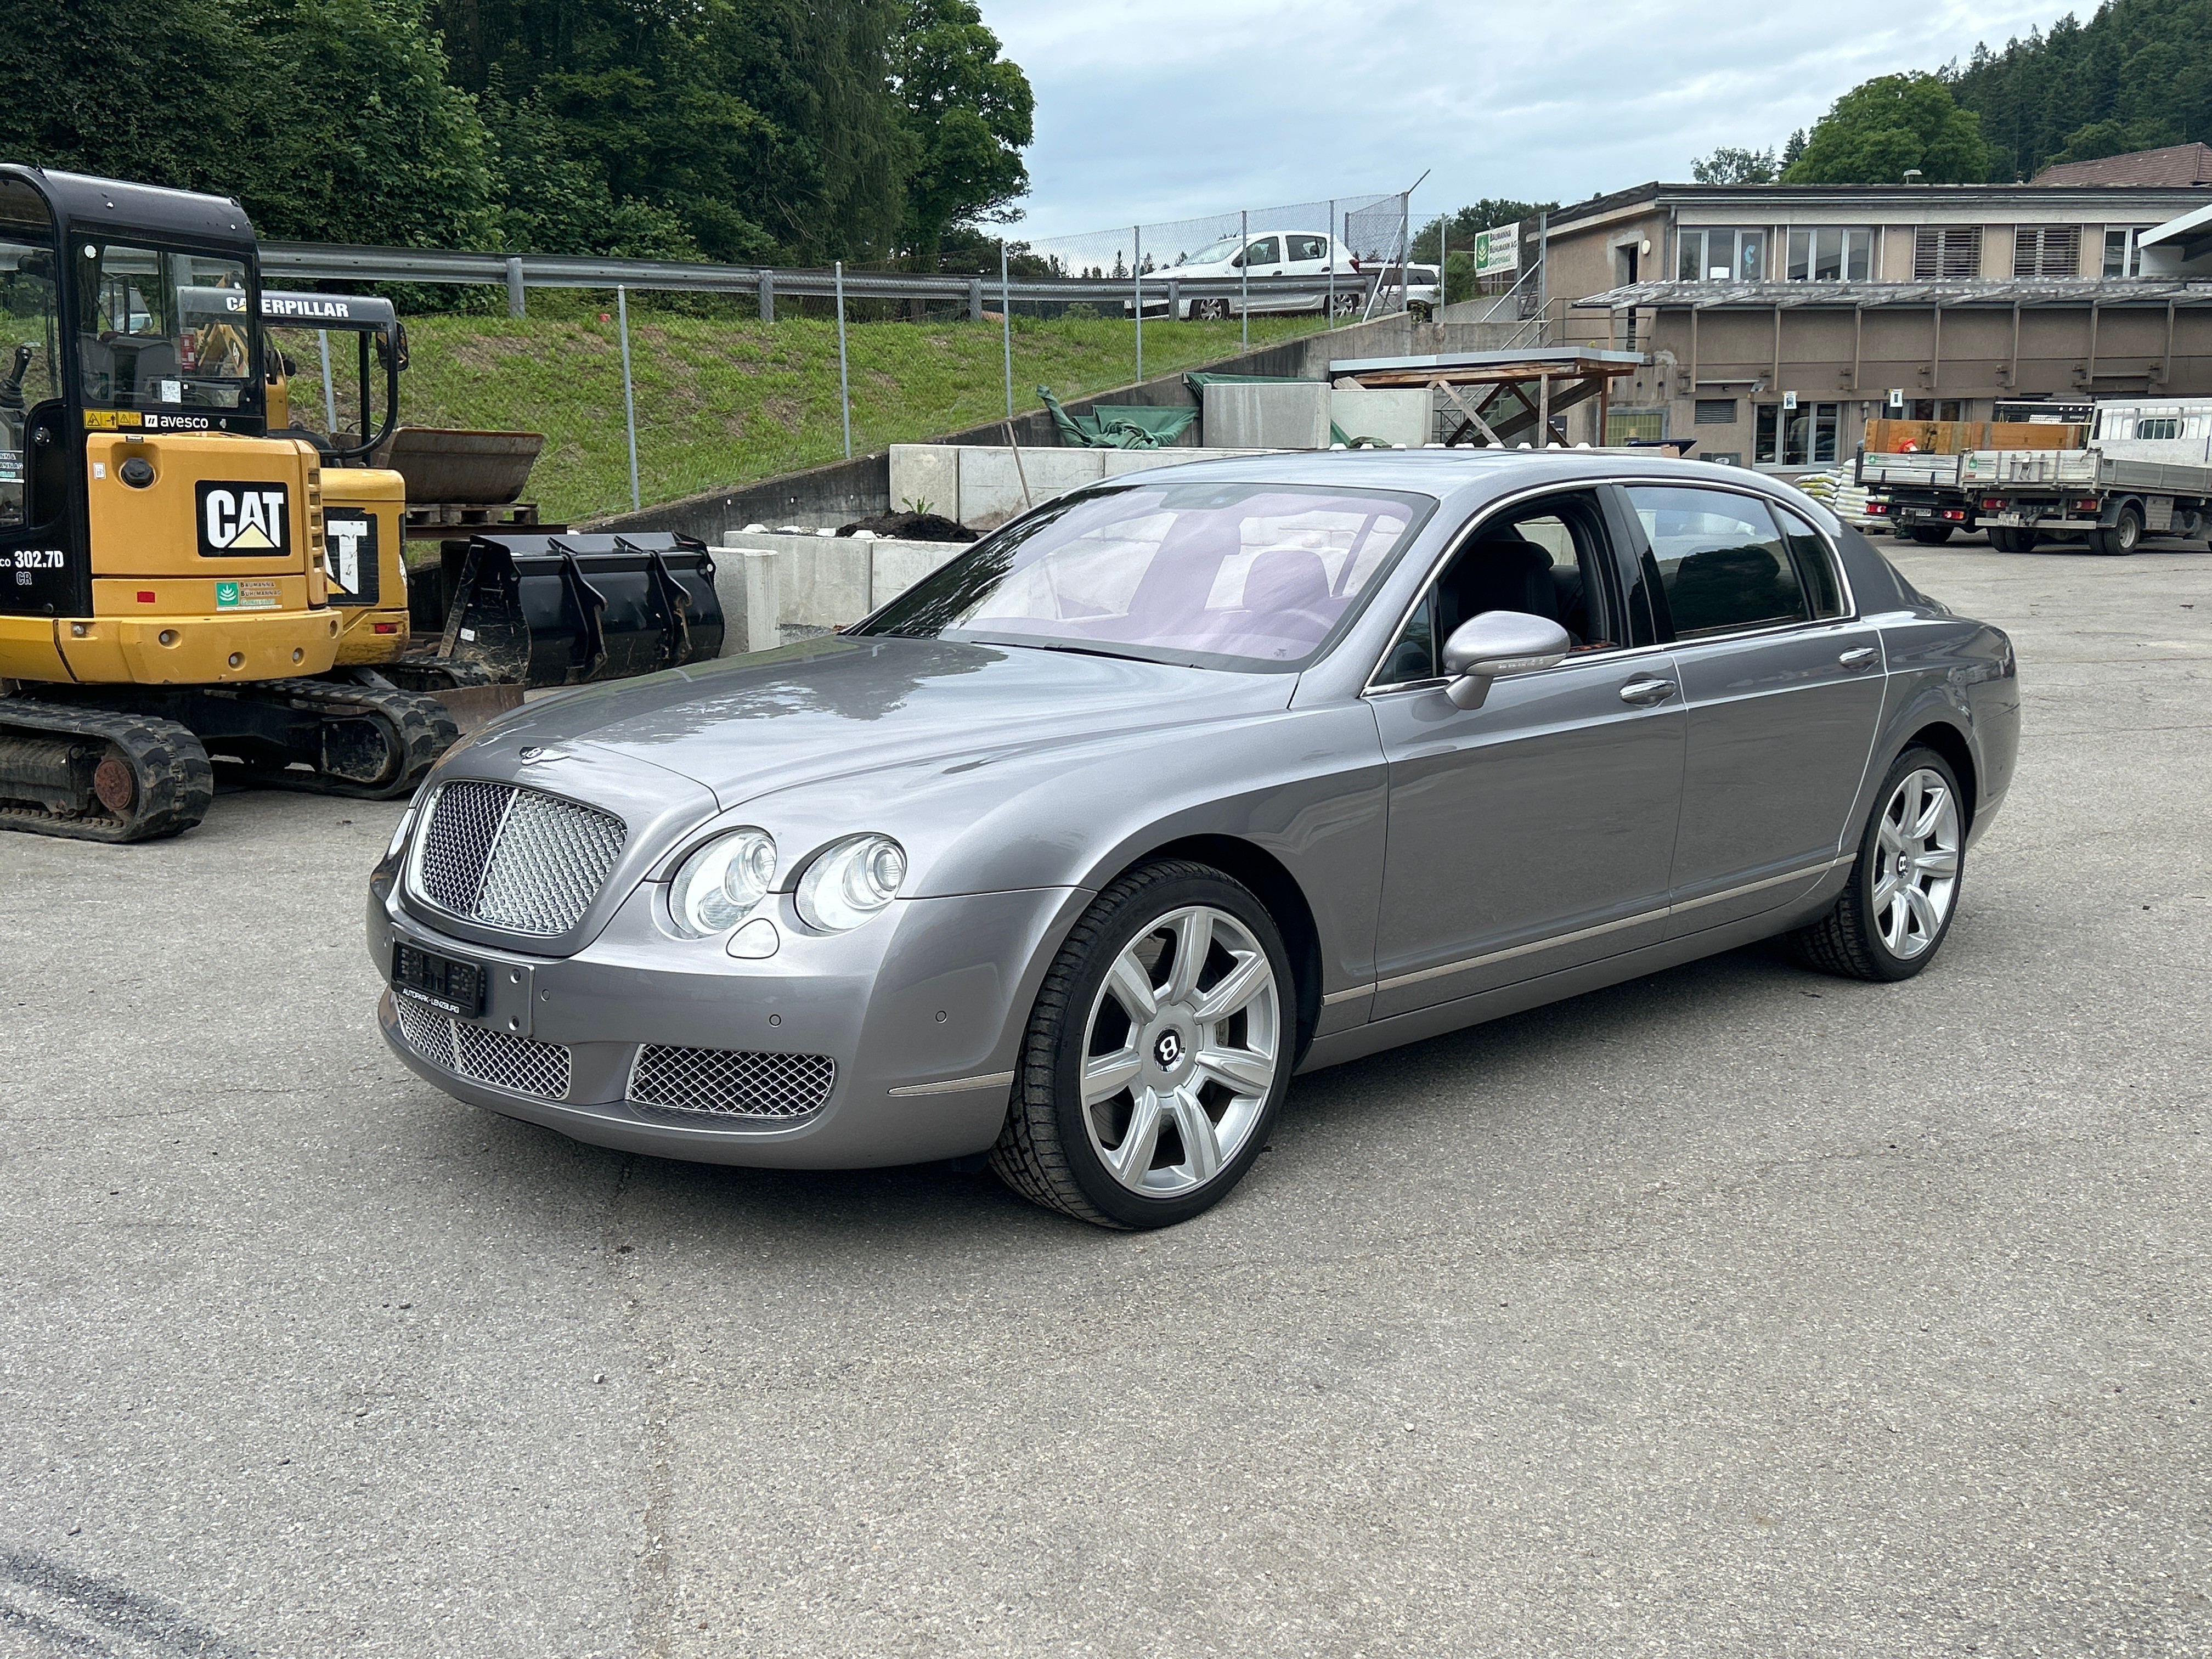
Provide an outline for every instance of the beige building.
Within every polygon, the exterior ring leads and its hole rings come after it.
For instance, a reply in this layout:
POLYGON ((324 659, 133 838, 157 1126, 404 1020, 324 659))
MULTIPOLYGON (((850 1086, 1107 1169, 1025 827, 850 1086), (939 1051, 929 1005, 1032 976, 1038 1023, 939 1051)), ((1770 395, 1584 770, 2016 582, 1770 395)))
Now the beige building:
MULTIPOLYGON (((1790 472, 1850 460, 1866 417, 1886 414, 1930 419, 1990 419, 2000 404, 2079 404, 2096 397, 2152 392, 2212 396, 2212 283, 2144 275, 2143 233, 2211 205, 2212 192, 2196 185, 1708 186, 1652 184, 1574 205, 1552 216, 1545 232, 1543 278, 1554 334, 1642 351, 1644 372, 1619 386, 1605 438, 1694 437, 1698 455, 1790 472)), ((1570 438, 1596 440, 1595 411, 1582 416, 1570 438)))

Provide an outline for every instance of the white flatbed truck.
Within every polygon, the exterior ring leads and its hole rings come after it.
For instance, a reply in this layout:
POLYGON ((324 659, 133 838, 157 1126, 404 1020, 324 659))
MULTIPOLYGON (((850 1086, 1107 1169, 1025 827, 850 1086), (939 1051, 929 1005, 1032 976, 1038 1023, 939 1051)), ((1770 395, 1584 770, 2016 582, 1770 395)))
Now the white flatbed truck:
POLYGON ((2151 535, 2200 540, 2212 526, 2212 398, 2110 401, 2098 404, 2086 448, 2062 450, 1980 450, 1950 458, 1930 456, 1868 456, 1867 461, 1956 461, 1955 484, 1999 550, 2028 552, 2042 539, 2084 538, 2094 552, 2130 554, 2151 535))

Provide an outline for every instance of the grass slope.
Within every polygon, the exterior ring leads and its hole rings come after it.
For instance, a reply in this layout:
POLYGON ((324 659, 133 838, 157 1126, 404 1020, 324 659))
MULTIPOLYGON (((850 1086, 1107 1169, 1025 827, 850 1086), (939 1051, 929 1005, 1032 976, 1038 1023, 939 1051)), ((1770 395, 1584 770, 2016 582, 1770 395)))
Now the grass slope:
MULTIPOLYGON (((797 317, 767 325, 632 309, 630 325, 641 496, 651 504, 836 459, 843 453, 835 322, 797 317)), ((591 313, 529 319, 433 314, 408 319, 410 364, 402 387, 402 417, 412 425, 542 430, 548 441, 526 494, 549 518, 571 520, 628 508, 629 499, 619 343, 615 323, 591 313)), ((854 453, 979 424, 1005 412, 1001 332, 997 324, 871 322, 848 327, 854 453)), ((1122 319, 1072 318, 1044 322, 1015 319, 1012 374, 1018 409, 1038 408, 1037 384, 1067 399, 1129 383, 1134 377, 1133 325, 1122 319)), ((1145 368, 1149 376, 1232 356, 1240 349, 1237 321, 1152 322, 1145 325, 1145 368)), ((1255 346, 1316 331, 1320 317, 1253 318, 1255 346)))

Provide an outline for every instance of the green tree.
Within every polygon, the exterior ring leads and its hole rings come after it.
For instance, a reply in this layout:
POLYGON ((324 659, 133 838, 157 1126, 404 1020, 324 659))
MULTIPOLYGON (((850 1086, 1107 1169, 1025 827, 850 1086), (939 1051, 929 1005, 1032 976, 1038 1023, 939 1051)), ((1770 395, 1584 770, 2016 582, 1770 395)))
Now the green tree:
POLYGON ((1034 98, 1020 67, 1000 57, 1000 44, 970 0, 910 0, 902 28, 893 44, 890 68, 911 145, 911 169, 905 181, 905 241, 919 270, 935 270, 945 234, 954 227, 1011 219, 1011 205, 1029 186, 1021 150, 1032 140, 1034 98))
POLYGON ((1778 173, 1773 149, 1761 151, 1722 145, 1707 156, 1692 159, 1692 175, 1697 183, 1710 185, 1764 185, 1774 183, 1778 173))
POLYGON ((2161 118, 2131 120, 2112 118, 2084 125, 2067 135, 2063 149, 2042 161, 2045 167, 2069 162, 2085 161, 2180 143, 2178 130, 2161 118))
POLYGON ((1844 94, 1808 134, 1803 151, 1783 175, 1783 182, 1793 184, 1897 183, 1912 168, 1928 183, 1975 181, 1986 177, 1990 152, 1979 135, 1978 116, 1956 106, 1948 82, 1934 74, 1913 73, 1876 77, 1844 94))
POLYGON ((446 60, 416 0, 266 0, 244 9, 241 21, 261 46, 260 76, 241 112, 245 142, 234 161, 258 231, 271 238, 452 247, 480 246, 495 230, 484 133, 472 100, 445 80, 446 60))

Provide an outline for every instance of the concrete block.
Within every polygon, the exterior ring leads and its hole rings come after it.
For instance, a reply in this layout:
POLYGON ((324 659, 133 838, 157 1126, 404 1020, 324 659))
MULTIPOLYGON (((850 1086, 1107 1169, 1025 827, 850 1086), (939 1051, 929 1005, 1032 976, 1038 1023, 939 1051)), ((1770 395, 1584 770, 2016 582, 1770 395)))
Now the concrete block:
POLYGON ((1420 447, 1431 439, 1431 408, 1434 394, 1425 389, 1381 389, 1350 388, 1332 390, 1329 398, 1331 420, 1350 438, 1368 437, 1386 444, 1404 444, 1409 448, 1420 447))
POLYGON ((965 544, 884 539, 873 543, 873 606, 880 606, 967 550, 965 544))
POLYGON ((742 637, 745 653, 772 649, 781 644, 778 554, 772 550, 749 548, 739 551, 738 562, 740 568, 744 611, 742 629, 735 631, 742 637))
POLYGON ((780 618, 781 622, 837 627, 858 619, 872 608, 869 599, 872 542, 856 538, 817 538, 811 548, 793 550, 788 568, 778 573, 783 579, 780 618))
POLYGON ((1323 380, 1285 384, 1216 384, 1205 386, 1202 395, 1202 434, 1207 448, 1326 449, 1329 442, 1329 386, 1323 380))
POLYGON ((952 446, 929 444, 891 445, 889 463, 889 486, 893 511, 929 510, 952 518, 959 494, 959 447, 952 446))

